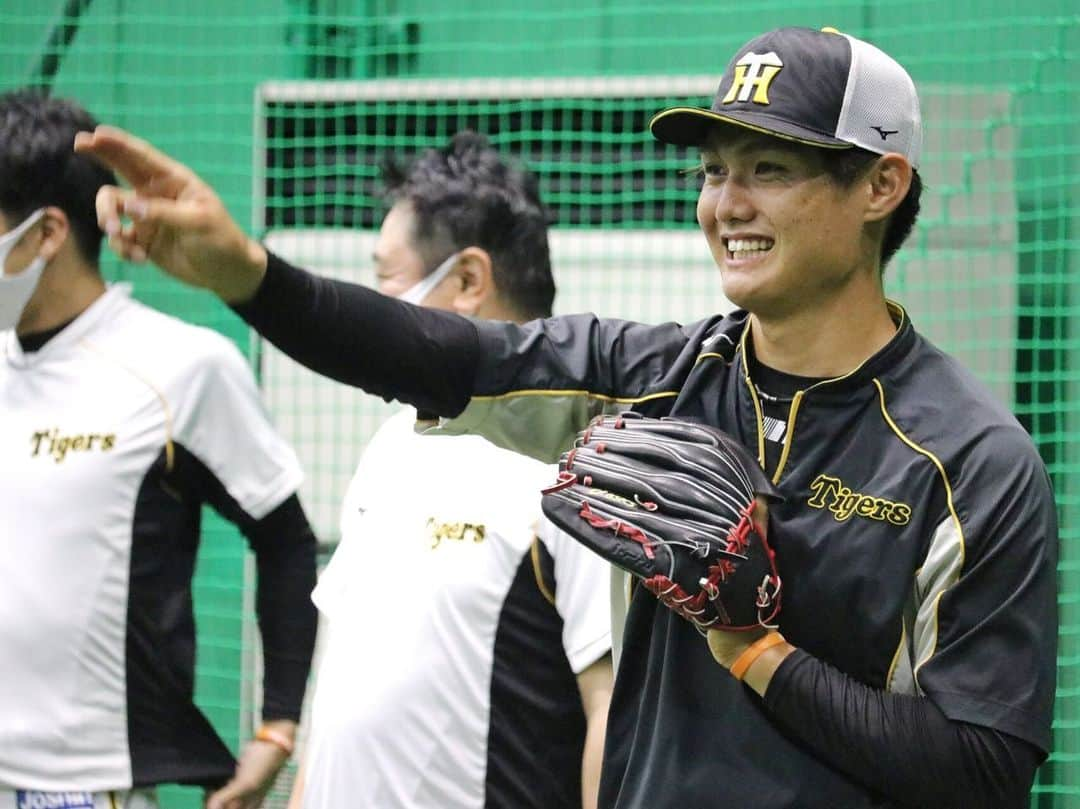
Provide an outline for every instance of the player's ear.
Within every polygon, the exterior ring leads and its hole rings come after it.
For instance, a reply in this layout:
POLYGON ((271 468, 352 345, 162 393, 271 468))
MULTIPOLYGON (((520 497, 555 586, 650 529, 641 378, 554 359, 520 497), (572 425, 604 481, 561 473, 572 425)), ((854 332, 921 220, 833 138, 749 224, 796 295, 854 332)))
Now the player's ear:
POLYGON ((899 154, 892 153, 883 155, 875 161, 868 171, 863 181, 866 189, 866 204, 864 222, 876 222, 884 220, 899 206, 906 196, 911 186, 913 170, 907 159, 899 154))
POLYGON ((469 316, 483 316, 483 311, 494 295, 494 284, 492 270, 492 260, 490 254, 481 247, 471 246, 461 250, 454 273, 457 289, 452 306, 457 313, 469 316))
POLYGON ((71 234, 70 222, 66 214, 61 208, 54 206, 47 206, 42 222, 42 240, 36 253, 48 261, 53 259, 59 252, 71 234))

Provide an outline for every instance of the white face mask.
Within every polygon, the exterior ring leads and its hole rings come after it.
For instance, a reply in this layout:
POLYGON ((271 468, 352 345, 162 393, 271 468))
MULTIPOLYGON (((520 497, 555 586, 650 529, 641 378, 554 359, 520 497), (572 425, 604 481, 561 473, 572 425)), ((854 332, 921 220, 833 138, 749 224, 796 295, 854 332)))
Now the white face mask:
POLYGON ((37 256, 24 271, 16 275, 10 276, 2 274, 7 257, 26 232, 43 217, 46 209, 42 208, 33 213, 17 227, 0 237, 0 331, 11 329, 16 326, 27 304, 35 291, 47 262, 45 257, 37 256))
POLYGON ((417 305, 421 305, 423 301, 434 288, 445 279, 452 269, 460 253, 455 252, 445 260, 434 270, 422 280, 397 296, 398 300, 417 305))

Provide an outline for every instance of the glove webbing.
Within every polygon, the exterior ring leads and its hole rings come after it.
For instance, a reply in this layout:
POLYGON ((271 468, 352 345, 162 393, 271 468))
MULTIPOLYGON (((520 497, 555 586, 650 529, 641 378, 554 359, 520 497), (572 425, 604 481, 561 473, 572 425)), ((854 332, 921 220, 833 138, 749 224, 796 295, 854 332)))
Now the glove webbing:
MULTIPOLYGON (((662 573, 642 581, 646 588, 669 607, 691 621, 701 629, 729 625, 732 621, 719 598, 720 591, 717 585, 735 572, 735 564, 729 559, 720 559, 708 567, 708 576, 698 580, 702 591, 692 597, 678 584, 662 573), (710 601, 718 616, 705 622, 699 619, 705 612, 706 599, 710 601)), ((767 628, 775 617, 778 606, 777 597, 780 591, 780 581, 778 576, 766 575, 757 589, 756 605, 759 611, 759 623, 767 628), (761 612, 773 607, 772 613, 763 616, 761 612)), ((740 555, 748 546, 748 534, 752 530, 760 533, 760 528, 753 522, 752 513, 754 505, 753 500, 740 511, 740 522, 727 535, 727 552, 740 555)), ((776 556, 770 547, 768 551, 771 560, 776 556)))

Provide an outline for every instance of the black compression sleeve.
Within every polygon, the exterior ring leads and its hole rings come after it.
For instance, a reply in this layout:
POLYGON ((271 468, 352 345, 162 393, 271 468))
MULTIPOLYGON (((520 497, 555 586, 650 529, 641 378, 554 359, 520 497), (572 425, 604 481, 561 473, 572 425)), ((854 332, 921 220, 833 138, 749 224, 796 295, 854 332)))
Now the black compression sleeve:
POLYGON ((470 399, 479 356, 479 336, 472 322, 455 314, 410 305, 355 284, 319 277, 294 267, 269 251, 266 276, 253 299, 234 310, 262 335, 289 356, 318 373, 389 400, 394 399, 416 406, 419 411, 440 416, 458 416, 470 399))
POLYGON ((990 728, 949 720, 930 699, 887 693, 867 686, 799 649, 788 657, 776 671, 765 694, 765 708, 785 731, 811 747, 822 759, 886 798, 890 805, 923 809, 928 807, 1017 809, 1028 806, 1030 785, 1044 754, 1031 744, 990 728))
POLYGON ((256 609, 263 646, 264 674, 263 719, 291 719, 299 722, 303 698, 315 644, 317 613, 310 596, 315 584, 315 563, 316 541, 298 497, 294 494, 264 518, 241 527, 256 554, 257 574, 256 609))

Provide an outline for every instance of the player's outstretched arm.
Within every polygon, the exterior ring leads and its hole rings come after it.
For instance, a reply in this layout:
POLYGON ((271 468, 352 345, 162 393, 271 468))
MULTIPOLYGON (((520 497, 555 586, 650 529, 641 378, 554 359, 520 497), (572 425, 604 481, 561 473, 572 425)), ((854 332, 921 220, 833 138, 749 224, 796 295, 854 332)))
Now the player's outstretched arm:
POLYGON ((240 303, 253 297, 265 273, 267 258, 263 247, 248 237, 231 217, 216 192, 187 167, 142 140, 118 128, 101 125, 92 132, 78 132, 74 144, 74 151, 94 156, 130 183, 130 190, 107 185, 99 190, 96 203, 99 226, 106 233, 110 247, 125 260, 140 262, 149 260, 187 284, 210 289, 228 303, 240 303))
POLYGON ((124 259, 138 262, 150 260, 185 283, 209 289, 236 308, 249 324, 292 358, 320 374, 387 398, 395 398, 439 415, 454 415, 465 406, 474 373, 476 329, 465 319, 404 304, 357 285, 319 277, 271 258, 263 247, 243 233, 212 188, 187 167, 137 137, 111 126, 77 134, 74 149, 104 161, 132 186, 129 190, 107 185, 100 190, 96 202, 98 223, 108 236, 110 247, 124 259))

